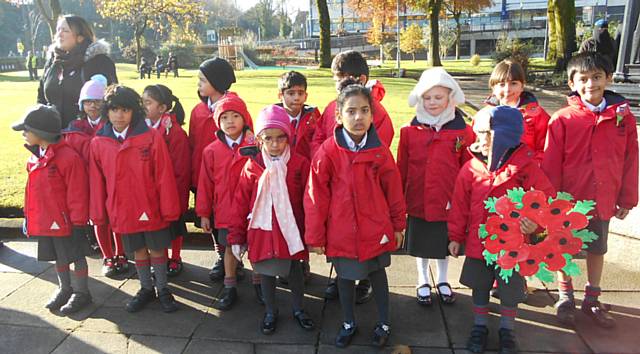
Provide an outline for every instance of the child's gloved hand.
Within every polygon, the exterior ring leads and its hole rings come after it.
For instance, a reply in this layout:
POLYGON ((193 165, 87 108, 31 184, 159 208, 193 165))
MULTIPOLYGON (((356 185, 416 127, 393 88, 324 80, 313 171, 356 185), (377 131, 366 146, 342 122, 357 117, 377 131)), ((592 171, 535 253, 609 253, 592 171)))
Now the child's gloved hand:
POLYGON ((321 247, 323 246, 319 247, 309 247, 309 252, 311 252, 315 253, 319 255, 323 255, 325 252, 325 247, 321 247))
POLYGON ((394 233, 396 244, 396 249, 398 249, 402 248, 404 240, 404 233, 400 231, 399 231, 394 232, 394 233))
POLYGON ((211 223, 209 218, 207 217, 201 217, 201 226, 203 230, 204 231, 208 233, 209 232, 211 232, 211 223))
POLYGON ((448 246, 449 252, 454 258, 457 258, 460 251, 461 244, 460 243, 455 241, 451 241, 448 246))
POLYGON ((522 233, 526 235, 528 235, 534 233, 538 227, 536 223, 525 217, 523 217, 520 221, 520 228, 522 233))
POLYGON ((246 252, 247 248, 246 245, 232 245, 231 248, 233 254, 236 259, 240 262, 241 262, 245 252, 246 252))

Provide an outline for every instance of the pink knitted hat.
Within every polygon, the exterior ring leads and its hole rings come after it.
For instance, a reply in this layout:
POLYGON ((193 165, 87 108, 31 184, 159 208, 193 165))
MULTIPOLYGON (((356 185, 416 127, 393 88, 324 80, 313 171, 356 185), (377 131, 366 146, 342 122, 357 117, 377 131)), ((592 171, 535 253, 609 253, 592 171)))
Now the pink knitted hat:
POLYGON ((270 105, 261 110, 258 116, 256 124, 256 135, 260 135, 263 130, 271 128, 277 128, 282 130, 287 136, 290 143, 292 140, 291 124, 289 116, 284 108, 276 105, 270 105))
POLYGON ((82 102, 85 100, 100 100, 104 99, 104 95, 107 84, 107 78, 100 74, 96 74, 91 77, 91 79, 86 82, 81 89, 78 102, 79 108, 81 110, 83 110, 82 102))

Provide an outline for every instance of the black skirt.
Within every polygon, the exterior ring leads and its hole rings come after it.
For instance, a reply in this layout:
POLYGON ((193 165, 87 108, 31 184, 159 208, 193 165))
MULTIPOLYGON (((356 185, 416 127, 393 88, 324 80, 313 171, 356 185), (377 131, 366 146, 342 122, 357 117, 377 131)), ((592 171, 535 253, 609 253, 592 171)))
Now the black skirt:
POLYGON ((172 240, 172 234, 169 227, 161 230, 143 232, 130 234, 122 234, 122 240, 126 253, 131 254, 142 248, 146 248, 151 250, 158 251, 169 248, 172 240))
POLYGON ((36 236, 38 243, 38 248, 37 259, 40 261, 57 261, 65 264, 69 264, 87 256, 91 255, 91 248, 88 240, 85 234, 79 230, 73 232, 71 236, 36 236))
POLYGON ((185 237, 187 234, 187 230, 186 225, 185 216, 186 215, 182 214, 179 220, 171 222, 170 227, 171 235, 173 240, 177 239, 180 236, 185 237))
POLYGON ((405 241, 407 253, 415 257, 435 259, 443 259, 447 257, 448 253, 448 246, 449 242, 448 235, 447 223, 443 221, 430 222, 418 217, 408 216, 407 220, 406 243, 405 241))

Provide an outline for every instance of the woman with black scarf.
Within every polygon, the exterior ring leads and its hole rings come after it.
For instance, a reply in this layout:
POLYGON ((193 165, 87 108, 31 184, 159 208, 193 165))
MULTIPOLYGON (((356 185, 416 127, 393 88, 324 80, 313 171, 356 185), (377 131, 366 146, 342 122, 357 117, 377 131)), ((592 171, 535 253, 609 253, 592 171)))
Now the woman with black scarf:
POLYGON ((97 41, 91 27, 83 18, 73 15, 64 15, 59 18, 54 42, 50 48, 38 91, 38 103, 55 106, 61 115, 63 127, 67 126, 69 122, 77 118, 79 111, 78 100, 80 91, 84 83, 97 73, 105 76, 109 84, 118 83, 114 62, 108 57, 109 51, 109 44, 101 40, 97 41))

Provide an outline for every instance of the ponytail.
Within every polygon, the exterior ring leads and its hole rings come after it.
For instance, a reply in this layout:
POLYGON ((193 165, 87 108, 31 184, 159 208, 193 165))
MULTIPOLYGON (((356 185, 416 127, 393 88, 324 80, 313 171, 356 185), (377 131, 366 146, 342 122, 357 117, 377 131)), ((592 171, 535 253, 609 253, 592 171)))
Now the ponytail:
POLYGON ((163 104, 167 107, 167 111, 175 115, 177 123, 183 126, 185 118, 185 113, 182 105, 177 97, 173 95, 172 91, 166 86, 161 84, 156 84, 145 87, 144 92, 151 96, 155 100, 161 104, 163 104))
POLYGON ((177 97, 171 94, 171 98, 174 103, 173 106, 173 110, 172 108, 171 113, 175 114, 176 118, 176 122, 177 121, 179 125, 184 125, 185 117, 185 113, 182 105, 177 97))

